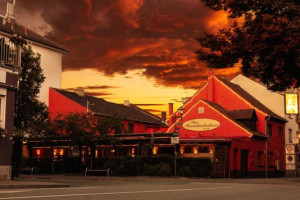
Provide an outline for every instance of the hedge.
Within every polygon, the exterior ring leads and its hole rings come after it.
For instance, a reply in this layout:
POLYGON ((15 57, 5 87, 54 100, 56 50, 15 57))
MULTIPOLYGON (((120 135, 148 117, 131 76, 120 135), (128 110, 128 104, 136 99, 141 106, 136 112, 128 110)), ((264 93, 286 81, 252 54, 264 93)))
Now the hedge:
MULTIPOLYGON (((174 175, 174 157, 170 156, 146 156, 144 157, 134 157, 106 158, 94 158, 92 163, 93 169, 105 169, 110 168, 112 171, 111 175, 116 176, 170 176, 174 175)), ((79 158, 63 158, 54 162, 50 158, 42 159, 32 158, 30 159, 24 159, 23 167, 35 167, 38 174, 39 173, 52 173, 52 171, 57 174, 62 173, 83 173, 85 168, 90 166, 90 160, 88 159, 86 160, 86 164, 80 164, 79 158)), ((181 176, 194 177, 208 177, 209 175, 212 164, 210 159, 188 158, 182 158, 180 157, 176 159, 177 165, 177 175, 181 176)))

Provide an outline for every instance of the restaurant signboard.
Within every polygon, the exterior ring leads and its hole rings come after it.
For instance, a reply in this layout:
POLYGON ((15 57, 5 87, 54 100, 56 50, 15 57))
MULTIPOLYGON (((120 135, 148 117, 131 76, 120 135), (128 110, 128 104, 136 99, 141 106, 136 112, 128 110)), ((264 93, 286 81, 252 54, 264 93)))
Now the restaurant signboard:
POLYGON ((184 128, 188 130, 195 131, 206 131, 215 129, 219 127, 220 126, 220 122, 216 120, 212 119, 207 119, 203 118, 205 119, 194 119, 184 122, 182 126, 184 128))

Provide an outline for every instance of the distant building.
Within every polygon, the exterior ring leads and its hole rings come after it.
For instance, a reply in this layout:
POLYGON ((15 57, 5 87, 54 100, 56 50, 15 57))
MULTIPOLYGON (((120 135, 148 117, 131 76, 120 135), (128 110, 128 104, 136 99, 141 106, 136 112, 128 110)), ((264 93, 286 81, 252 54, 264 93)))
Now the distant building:
MULTIPOLYGON (((292 144, 294 139, 300 138, 300 131, 299 126, 300 122, 299 119, 299 115, 286 115, 285 112, 285 107, 284 96, 285 92, 274 92, 267 90, 267 88, 263 85, 258 82, 255 81, 240 74, 231 80, 231 82, 236 84, 240 86, 242 88, 249 93, 263 104, 275 113, 283 118, 284 118, 288 121, 287 122, 285 126, 285 140, 286 144, 292 144)), ((300 92, 299 89, 293 89, 290 91, 285 91, 287 92, 298 93, 300 96, 300 92)))
POLYGON ((179 152, 181 157, 210 158, 213 163, 211 170, 211 177, 253 177, 276 176, 283 176, 285 171, 284 140, 284 133, 286 120, 269 109, 249 93, 237 85, 226 80, 220 79, 212 73, 210 73, 206 84, 199 90, 183 105, 183 109, 174 113, 169 113, 169 123, 170 127, 167 132, 170 133, 178 132, 179 136, 179 152))

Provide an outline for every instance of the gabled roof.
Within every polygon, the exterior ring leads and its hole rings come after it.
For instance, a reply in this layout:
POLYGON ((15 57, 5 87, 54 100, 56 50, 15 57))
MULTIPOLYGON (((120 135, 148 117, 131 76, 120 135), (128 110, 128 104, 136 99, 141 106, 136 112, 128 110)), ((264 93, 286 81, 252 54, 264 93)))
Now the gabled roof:
POLYGON ((256 117, 255 109, 243 109, 239 110, 233 110, 227 111, 227 115, 228 113, 232 118, 236 120, 247 119, 257 120, 257 115, 256 117))
POLYGON ((287 122, 287 120, 283 118, 276 114, 257 100, 257 99, 252 96, 238 85, 235 84, 225 79, 217 78, 221 81, 234 91, 251 104, 262 111, 263 112, 269 115, 273 118, 279 120, 283 122, 287 122))
MULTIPOLYGON (((202 99, 205 102, 209 105, 214 108, 227 117, 233 121, 237 124, 245 129, 253 135, 256 136, 261 137, 265 137, 263 138, 267 137, 266 135, 262 133, 257 131, 253 131, 251 130, 247 127, 241 123, 236 120, 231 116, 230 115, 226 109, 220 105, 216 103, 202 99)), ((236 109, 235 113, 237 111, 236 109)))
POLYGON ((3 32, 10 35, 15 35, 20 36, 25 39, 44 45, 58 50, 64 53, 68 53, 70 51, 60 45, 46 38, 23 26, 16 23, 17 22, 12 23, 8 23, 4 18, 0 17, 0 32, 3 32))
POLYGON ((73 92, 52 88, 53 89, 62 95, 75 102, 85 107, 87 106, 87 102, 89 101, 90 103, 89 110, 91 110, 94 114, 107 117, 117 116, 123 119, 131 121, 142 122, 150 124, 161 125, 167 126, 163 123, 159 117, 152 114, 136 106, 132 105, 126 106, 122 104, 119 104, 106 101, 103 99, 90 96, 80 96, 73 92))

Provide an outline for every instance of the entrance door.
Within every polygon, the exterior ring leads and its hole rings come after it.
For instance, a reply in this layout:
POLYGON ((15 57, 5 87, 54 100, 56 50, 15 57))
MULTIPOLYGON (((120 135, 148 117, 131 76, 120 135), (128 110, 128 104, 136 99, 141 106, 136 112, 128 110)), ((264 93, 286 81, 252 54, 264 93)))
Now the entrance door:
POLYGON ((215 154, 214 171, 214 176, 217 177, 229 177, 229 151, 230 149, 228 144, 216 144, 215 149, 215 154))
POLYGON ((234 178, 238 177, 237 171, 238 167, 237 168, 238 162, 237 164, 238 156, 237 158, 238 154, 237 156, 238 153, 238 149, 234 149, 233 158, 233 166, 232 177, 234 178))
POLYGON ((248 175, 248 152, 250 151, 246 150, 241 150, 241 176, 243 177, 247 177, 248 175))

